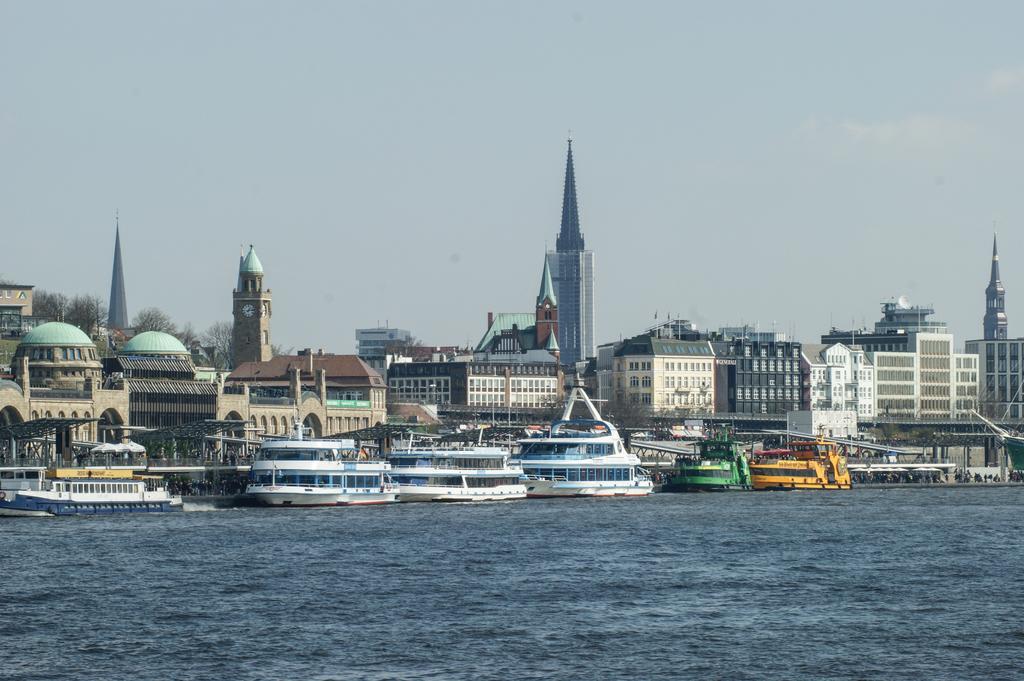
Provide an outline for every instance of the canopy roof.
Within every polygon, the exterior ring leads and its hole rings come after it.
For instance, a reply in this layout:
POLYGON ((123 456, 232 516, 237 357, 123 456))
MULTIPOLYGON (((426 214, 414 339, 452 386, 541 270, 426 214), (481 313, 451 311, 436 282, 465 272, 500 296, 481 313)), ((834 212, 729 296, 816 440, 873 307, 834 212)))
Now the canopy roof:
POLYGON ((403 424, 381 424, 378 425, 347 432, 329 436, 327 439, 353 439, 363 441, 369 441, 380 440, 390 438, 401 438, 406 437, 410 434, 419 432, 422 427, 403 424))
POLYGON ((54 433, 58 430, 77 426, 87 423, 99 422, 97 418, 42 418, 20 423, 0 426, 0 438, 13 438, 17 440, 30 439, 44 437, 54 433))
POLYGON ((182 439, 193 439, 222 434, 241 429, 247 425, 247 421, 235 420, 211 420, 193 422, 134 434, 133 437, 138 440, 159 440, 182 439))

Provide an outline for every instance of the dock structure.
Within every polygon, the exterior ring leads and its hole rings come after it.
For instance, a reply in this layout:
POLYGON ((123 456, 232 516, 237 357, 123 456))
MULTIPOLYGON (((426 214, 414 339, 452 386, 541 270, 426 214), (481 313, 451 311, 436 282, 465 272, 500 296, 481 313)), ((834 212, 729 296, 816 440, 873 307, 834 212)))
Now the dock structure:
MULTIPOLYGON (((132 438, 141 445, 136 452, 109 446, 109 444, 75 437, 84 425, 97 423, 97 419, 71 418, 43 418, 0 426, 0 465, 11 466, 113 467, 154 473, 177 472, 198 472, 215 469, 246 469, 261 441, 247 436, 245 422, 207 420, 155 430, 136 430, 132 438)), ((121 430, 132 431, 131 427, 119 426, 121 430)))

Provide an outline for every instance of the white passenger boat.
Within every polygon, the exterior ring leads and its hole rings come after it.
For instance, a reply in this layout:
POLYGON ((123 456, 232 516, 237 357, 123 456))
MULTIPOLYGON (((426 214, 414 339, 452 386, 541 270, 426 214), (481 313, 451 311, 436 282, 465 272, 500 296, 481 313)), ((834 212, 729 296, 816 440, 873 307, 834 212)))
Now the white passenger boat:
POLYGON ((396 491, 389 477, 390 465, 387 461, 372 459, 364 452, 356 448, 353 440, 304 439, 302 425, 296 420, 292 436, 287 439, 264 440, 250 470, 250 482, 245 491, 256 500, 266 505, 303 507, 383 504, 396 502, 396 491))
POLYGON ((527 497, 600 496, 645 496, 652 492, 653 484, 637 456, 628 452, 614 426, 603 419, 583 389, 576 386, 572 391, 560 419, 554 422, 546 435, 521 440, 518 460, 524 469, 527 497), (573 408, 578 400, 584 402, 592 418, 572 419, 573 408))
POLYGON ((391 477, 397 486, 400 501, 446 501, 455 502, 521 499, 526 497, 526 490, 521 478, 523 474, 521 466, 511 463, 509 453, 501 448, 477 446, 462 448, 438 448, 410 441, 409 445, 394 450, 388 455, 392 468, 391 477))
POLYGON ((29 516, 100 515, 120 513, 149 513, 182 511, 181 497, 173 497, 161 486, 153 484, 152 480, 140 478, 127 469, 93 468, 77 468, 9 467, 0 469, 0 516, 29 516))

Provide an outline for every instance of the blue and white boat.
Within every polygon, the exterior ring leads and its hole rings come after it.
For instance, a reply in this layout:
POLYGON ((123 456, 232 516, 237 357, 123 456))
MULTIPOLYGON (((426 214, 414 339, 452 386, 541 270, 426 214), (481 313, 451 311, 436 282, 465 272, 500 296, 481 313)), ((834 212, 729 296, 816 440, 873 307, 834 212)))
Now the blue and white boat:
POLYGON ((246 493, 259 503, 270 506, 297 507, 363 505, 394 503, 397 499, 396 490, 389 477, 391 466, 387 461, 376 459, 357 448, 353 440, 304 439, 302 423, 296 419, 291 437, 284 439, 268 439, 263 442, 252 465, 246 493))
POLYGON ((182 510, 182 498, 172 496, 161 485, 150 488, 149 481, 135 477, 131 470, 104 468, 67 468, 49 469, 42 467, 0 467, 0 516, 21 516, 38 517, 76 515, 99 515, 103 514, 175 512, 182 510))
POLYGON ((614 426, 603 419, 583 389, 575 386, 571 393, 560 419, 555 421, 546 435, 521 440, 518 462, 523 467, 527 497, 567 497, 645 496, 653 492, 653 483, 637 456, 628 451, 614 426), (591 418, 572 419, 573 406, 580 400, 587 408, 591 418))

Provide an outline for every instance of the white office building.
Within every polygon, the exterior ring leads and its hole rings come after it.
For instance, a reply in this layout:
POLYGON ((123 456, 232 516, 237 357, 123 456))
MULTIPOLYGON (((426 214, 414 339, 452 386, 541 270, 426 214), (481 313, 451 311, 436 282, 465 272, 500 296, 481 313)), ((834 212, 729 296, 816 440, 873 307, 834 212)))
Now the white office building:
POLYGON ((829 345, 804 344, 802 349, 809 379, 809 402, 811 411, 833 411, 852 412, 861 420, 875 418, 875 368, 865 351, 856 345, 851 347, 841 343, 829 345))

